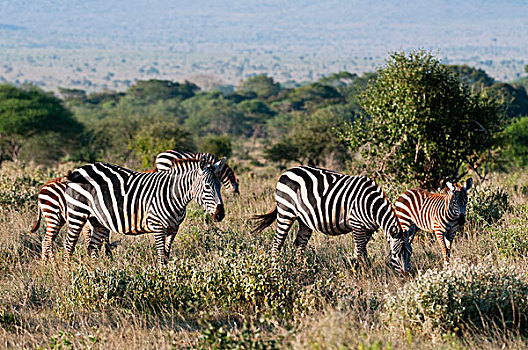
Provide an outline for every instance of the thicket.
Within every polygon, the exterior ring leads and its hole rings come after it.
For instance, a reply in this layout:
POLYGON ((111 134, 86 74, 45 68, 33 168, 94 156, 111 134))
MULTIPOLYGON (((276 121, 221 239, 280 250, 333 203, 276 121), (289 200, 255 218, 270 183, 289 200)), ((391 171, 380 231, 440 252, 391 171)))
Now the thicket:
MULTIPOLYGON (((483 173, 490 154, 504 170, 525 165, 527 147, 523 115, 528 113, 528 98, 524 87, 495 81, 482 70, 466 66, 445 66, 427 52, 397 53, 390 55, 385 65, 376 72, 360 76, 347 72, 334 73, 313 83, 282 85, 266 75, 259 75, 244 80, 233 92, 203 91, 192 82, 181 83, 163 80, 139 81, 124 92, 105 91, 90 93, 77 89, 60 89, 60 99, 33 86, 0 85, 0 139, 3 149, 0 159, 18 159, 46 163, 57 160, 106 161, 137 168, 151 168, 154 155, 161 149, 175 148, 251 158, 246 146, 258 139, 266 159, 282 166, 291 162, 330 167, 339 170, 345 169, 393 178, 401 181, 418 183, 428 187, 437 187, 448 177, 462 177, 469 168, 483 173), (364 159, 360 159, 354 154, 361 149, 364 159)), ((258 155, 252 164, 261 164, 258 155)))

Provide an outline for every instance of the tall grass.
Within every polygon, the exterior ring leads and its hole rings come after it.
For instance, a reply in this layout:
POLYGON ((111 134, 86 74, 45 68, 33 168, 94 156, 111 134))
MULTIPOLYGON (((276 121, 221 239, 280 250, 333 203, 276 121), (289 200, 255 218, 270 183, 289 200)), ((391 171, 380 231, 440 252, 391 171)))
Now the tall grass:
MULTIPOLYGON (((0 176, 11 179, 27 176, 28 180, 17 187, 5 183, 0 196, 11 195, 22 187, 29 193, 28 198, 2 206, 0 224, 0 347, 23 348, 236 348, 270 348, 319 349, 328 348, 379 349, 414 348, 465 349, 526 348, 528 344, 524 324, 515 323, 515 319, 478 316, 478 308, 473 310, 470 318, 455 318, 466 312, 440 294, 449 276, 464 276, 467 266, 479 265, 484 270, 495 271, 490 278, 473 271, 472 287, 485 288, 479 281, 505 281, 514 269, 518 280, 515 284, 495 283, 497 293, 519 292, 527 283, 528 259, 520 241, 527 229, 517 222, 525 222, 528 176, 521 172, 492 177, 485 185, 508 194, 508 209, 498 218, 491 220, 469 220, 464 232, 457 234, 454 243, 451 272, 444 271, 440 251, 430 234, 420 233, 413 244, 412 276, 406 279, 394 275, 388 263, 388 244, 379 231, 368 245, 370 264, 357 266, 352 259, 353 244, 351 235, 331 237, 316 233, 311 238, 304 262, 298 263, 294 258, 291 233, 278 263, 274 264, 268 257, 274 231, 272 227, 259 234, 250 233, 249 216, 267 211, 273 206, 273 191, 279 172, 266 168, 256 170, 253 178, 239 173, 241 194, 238 198, 226 197, 226 218, 220 223, 213 223, 196 204, 191 204, 173 246, 170 264, 162 269, 157 266, 153 239, 149 234, 135 237, 112 235, 111 240, 121 239, 111 261, 102 254, 99 259, 88 259, 82 243, 78 244, 71 265, 63 262, 62 232, 53 248, 57 251, 55 263, 43 264, 40 260, 40 243, 45 231, 44 225, 33 235, 27 234, 36 216, 35 187, 64 170, 63 168, 45 172, 10 164, 1 169, 0 176), (428 282, 439 290, 428 289, 429 300, 444 308, 446 323, 426 327, 407 321, 412 310, 409 300, 416 300, 428 282), (497 236, 509 251, 506 255, 499 249, 497 236)), ((473 213, 498 212, 489 206, 489 191, 482 190, 471 200, 473 213)), ((526 301, 518 300, 519 294, 512 293, 510 308, 489 307, 495 314, 515 308, 522 311, 526 301)), ((464 283, 464 293, 473 291, 471 286, 464 283)))

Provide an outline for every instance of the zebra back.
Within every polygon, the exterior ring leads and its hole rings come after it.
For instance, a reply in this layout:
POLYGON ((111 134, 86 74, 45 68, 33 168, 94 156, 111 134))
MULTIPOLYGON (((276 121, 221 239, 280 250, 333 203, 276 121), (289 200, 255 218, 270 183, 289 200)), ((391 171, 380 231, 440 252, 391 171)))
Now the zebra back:
POLYGON ((467 189, 460 184, 455 184, 452 189, 446 189, 441 193, 433 193, 417 188, 410 189, 401 194, 396 203, 396 214, 404 229, 408 227, 413 223, 426 232, 443 231, 449 227, 455 226, 465 220, 466 207, 467 203, 467 189))
POLYGON ((193 198, 212 215, 217 204, 223 205, 219 192, 220 183, 216 175, 214 167, 210 165, 203 159, 179 159, 174 162, 173 166, 170 170, 150 173, 137 172, 111 164, 99 163, 89 164, 77 169, 68 177, 69 181, 66 190, 66 199, 68 203, 68 213, 71 217, 70 207, 75 207, 96 217, 101 224, 111 231, 119 233, 153 232, 153 225, 179 225, 183 219, 187 203, 193 198), (148 220, 155 216, 156 220, 148 220))
MULTIPOLYGON (((409 267, 411 252, 407 237, 404 233, 395 215, 394 209, 381 188, 372 180, 363 176, 351 176, 320 168, 304 166, 300 166, 290 169, 282 174, 277 184, 276 193, 277 217, 286 217, 295 218, 311 229, 330 235, 338 235, 354 231, 354 238, 362 253, 366 254, 365 246, 373 232, 379 227, 384 231, 391 247, 391 262, 396 271, 407 271, 409 267)), ((255 227, 256 232, 268 225, 273 218, 269 213, 255 218, 259 221, 255 227)), ((277 242, 283 241, 287 225, 278 224, 277 234, 280 238, 277 242)))
MULTIPOLYGON (((185 151, 168 150, 157 155, 155 163, 156 169, 162 171, 169 170, 177 159, 200 159, 205 158, 209 164, 213 164, 219 161, 214 155, 207 153, 196 153, 185 151)), ((239 182, 232 168, 225 163, 217 170, 217 175, 227 189, 237 195, 239 194, 239 182)))

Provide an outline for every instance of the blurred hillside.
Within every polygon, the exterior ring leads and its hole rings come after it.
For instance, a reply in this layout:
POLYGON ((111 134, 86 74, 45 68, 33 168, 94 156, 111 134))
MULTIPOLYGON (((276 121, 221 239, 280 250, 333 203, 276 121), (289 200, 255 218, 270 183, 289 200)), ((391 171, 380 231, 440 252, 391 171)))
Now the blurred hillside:
POLYGON ((320 4, 308 1, 236 1, 192 2, 159 0, 103 1, 20 1, 9 0, 0 2, 0 80, 15 82, 32 81, 55 90, 59 86, 97 90, 108 88, 124 90, 137 79, 204 80, 203 85, 219 83, 236 85, 240 80, 264 72, 280 81, 295 80, 315 80, 332 72, 345 70, 362 73, 381 65, 387 51, 422 48, 436 50, 445 64, 466 64, 484 69, 495 79, 512 80, 521 77, 528 50, 528 22, 525 17, 528 7, 526 1, 436 1, 425 3, 416 0, 393 3, 378 1, 330 1, 320 4))

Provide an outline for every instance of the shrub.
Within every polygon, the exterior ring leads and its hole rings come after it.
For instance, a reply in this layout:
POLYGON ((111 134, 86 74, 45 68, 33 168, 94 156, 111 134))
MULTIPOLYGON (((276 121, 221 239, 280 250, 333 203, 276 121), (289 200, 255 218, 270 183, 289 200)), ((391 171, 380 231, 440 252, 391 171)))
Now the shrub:
POLYGON ((207 322, 201 333, 199 345, 198 349, 243 349, 266 350, 280 349, 279 342, 275 339, 263 339, 262 333, 260 329, 245 322, 239 334, 235 334, 234 332, 228 331, 218 324, 207 322))
POLYGON ((37 197, 41 184, 36 180, 27 176, 19 177, 13 180, 13 179, 4 175, 0 175, 0 209, 19 208, 29 203, 37 203, 37 197))
POLYGON ((468 195, 468 204, 467 206, 468 218, 477 223, 483 224, 481 223, 491 224, 499 220, 509 210, 509 195, 502 189, 498 187, 488 187, 476 186, 468 195))
POLYGON ((288 276, 288 272, 282 265, 274 264, 268 255, 246 253, 233 254, 233 256, 221 255, 210 261, 204 261, 200 258, 181 259, 163 268, 138 266, 124 269, 95 269, 82 266, 72 274, 71 283, 66 289, 59 305, 60 311, 76 310, 81 307, 91 310, 103 310, 110 306, 125 308, 135 308, 141 311, 156 313, 168 309, 190 314, 206 309, 218 309, 227 311, 258 313, 274 315, 288 318, 292 317, 296 303, 303 299, 299 290, 288 276))
POLYGON ((527 232, 528 222, 528 205, 524 205, 515 211, 514 217, 506 222, 498 229, 492 230, 492 236, 495 241, 500 254, 505 257, 512 257, 519 256, 523 257, 528 255, 528 236, 527 232))
POLYGON ((526 275, 517 270, 510 267, 498 267, 484 264, 474 265, 462 264, 451 269, 440 270, 428 270, 413 281, 404 286, 398 294, 387 295, 384 317, 395 325, 425 330, 434 329, 449 331, 457 331, 474 325, 476 329, 492 325, 514 329, 524 332, 528 331, 528 283, 526 275))

